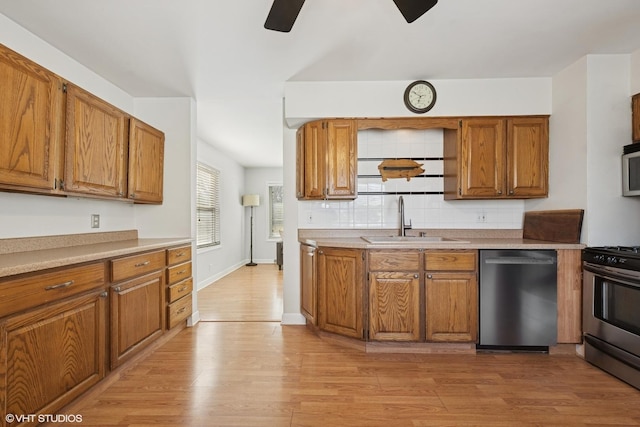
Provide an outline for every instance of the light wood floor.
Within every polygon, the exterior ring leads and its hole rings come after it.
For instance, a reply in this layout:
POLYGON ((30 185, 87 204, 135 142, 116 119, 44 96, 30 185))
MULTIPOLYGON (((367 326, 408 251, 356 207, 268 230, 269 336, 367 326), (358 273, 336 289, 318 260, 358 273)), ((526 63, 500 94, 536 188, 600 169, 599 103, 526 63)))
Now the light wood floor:
MULTIPOLYGON (((283 326, 278 322, 237 321, 238 308, 229 309, 234 321, 203 322, 185 330, 125 372, 100 393, 91 395, 74 405, 74 413, 83 415, 81 426, 457 426, 640 426, 640 392, 571 355, 517 354, 442 355, 434 354, 394 354, 366 353, 320 338, 303 326, 283 326)), ((254 299, 242 294, 258 292, 265 279, 261 268, 246 272, 244 267, 228 277, 237 292, 222 305, 254 299), (257 279, 247 281, 246 274, 257 279)), ((212 317, 222 316, 212 308, 212 317)), ((265 307, 277 304, 266 300, 265 307)), ((202 298, 202 306, 210 304, 202 298)), ((282 275, 274 268, 273 275, 282 275)))
POLYGON ((283 282, 283 271, 278 269, 276 264, 259 264, 250 268, 245 266, 222 278, 198 292, 198 307, 201 321, 281 321, 283 310, 282 290, 283 282))

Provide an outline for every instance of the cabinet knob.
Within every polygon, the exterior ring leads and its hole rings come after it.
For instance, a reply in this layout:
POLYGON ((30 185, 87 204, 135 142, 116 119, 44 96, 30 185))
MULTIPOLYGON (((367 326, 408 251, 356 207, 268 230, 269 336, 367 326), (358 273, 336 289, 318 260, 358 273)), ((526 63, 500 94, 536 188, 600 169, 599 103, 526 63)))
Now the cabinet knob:
POLYGON ((502 195, 502 190, 498 190, 497 194, 500 195, 502 195))
POLYGON ((514 190, 510 190, 509 193, 509 195, 513 195, 514 194, 514 190))
POLYGON ((428 275, 427 276, 428 279, 432 279, 432 275, 430 274, 428 275))
POLYGON ((121 288, 119 287, 115 287, 114 290, 116 292, 120 292, 121 290, 121 288))
POLYGON ((414 274, 414 276, 413 277, 417 279, 419 278, 419 274, 414 274))
POLYGON ((105 298, 109 295, 108 294, 106 291, 99 294, 100 299, 101 298, 105 298))

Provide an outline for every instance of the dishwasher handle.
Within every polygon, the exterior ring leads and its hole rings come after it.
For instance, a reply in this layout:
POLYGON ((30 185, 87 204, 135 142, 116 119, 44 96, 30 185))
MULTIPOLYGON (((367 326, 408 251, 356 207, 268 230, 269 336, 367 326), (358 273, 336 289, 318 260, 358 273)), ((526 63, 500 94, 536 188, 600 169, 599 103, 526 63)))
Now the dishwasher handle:
POLYGON ((538 258, 522 256, 503 256, 499 257, 491 258, 486 258, 483 263, 490 264, 515 265, 551 265, 556 263, 555 259, 550 257, 538 258))

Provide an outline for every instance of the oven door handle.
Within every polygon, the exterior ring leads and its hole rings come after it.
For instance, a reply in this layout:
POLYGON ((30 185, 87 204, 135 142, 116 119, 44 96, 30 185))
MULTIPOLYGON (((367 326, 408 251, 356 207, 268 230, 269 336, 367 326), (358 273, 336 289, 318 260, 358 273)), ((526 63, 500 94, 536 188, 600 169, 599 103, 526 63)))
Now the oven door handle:
POLYGON ((619 279, 621 278, 634 281, 635 282, 625 282, 632 286, 636 287, 640 287, 640 273, 632 270, 626 270, 618 268, 605 266, 601 266, 585 262, 583 266, 584 269, 591 272, 608 278, 615 279, 619 279))

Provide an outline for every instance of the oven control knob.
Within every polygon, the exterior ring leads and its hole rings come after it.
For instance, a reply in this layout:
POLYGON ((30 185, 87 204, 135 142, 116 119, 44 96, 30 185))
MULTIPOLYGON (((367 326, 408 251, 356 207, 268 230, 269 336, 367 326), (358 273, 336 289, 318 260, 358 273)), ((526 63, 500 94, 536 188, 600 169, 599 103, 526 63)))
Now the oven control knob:
POLYGON ((617 262, 617 258, 612 256, 608 256, 610 257, 607 257, 607 263, 612 264, 616 264, 617 262))

